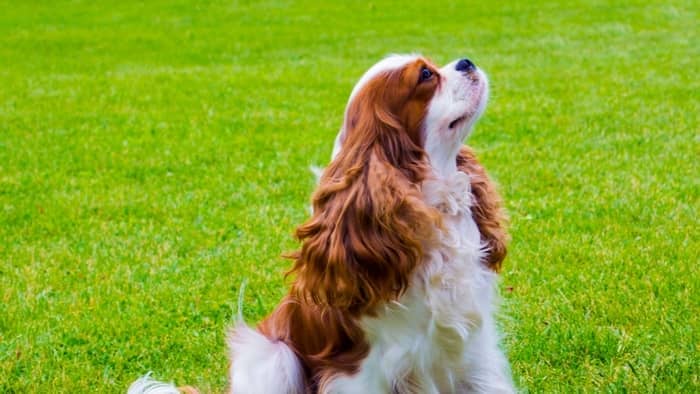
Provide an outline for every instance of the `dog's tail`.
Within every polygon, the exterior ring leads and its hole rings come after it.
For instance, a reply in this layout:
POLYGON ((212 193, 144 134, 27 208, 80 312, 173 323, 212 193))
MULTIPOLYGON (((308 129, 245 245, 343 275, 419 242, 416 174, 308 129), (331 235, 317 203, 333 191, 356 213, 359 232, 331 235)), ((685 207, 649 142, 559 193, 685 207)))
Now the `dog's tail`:
POLYGON ((230 376, 230 383, 231 393, 290 394, 304 394, 304 374, 302 365, 296 355, 284 342, 272 340, 257 331, 252 329, 245 324, 242 314, 242 307, 246 281, 241 284, 238 302, 238 310, 234 327, 229 333, 228 338, 229 356, 231 361, 230 376))
POLYGON ((240 323, 229 333, 228 341, 231 363, 230 375, 231 393, 249 393, 272 394, 280 393, 289 394, 304 394, 304 372, 300 361, 292 350, 284 342, 271 340, 257 331, 250 328, 246 324, 240 323))
POLYGON ((178 387, 171 383, 166 383, 158 381, 150 377, 151 373, 149 373, 133 382, 128 389, 127 394, 200 394, 197 389, 190 386, 186 386, 178 387))

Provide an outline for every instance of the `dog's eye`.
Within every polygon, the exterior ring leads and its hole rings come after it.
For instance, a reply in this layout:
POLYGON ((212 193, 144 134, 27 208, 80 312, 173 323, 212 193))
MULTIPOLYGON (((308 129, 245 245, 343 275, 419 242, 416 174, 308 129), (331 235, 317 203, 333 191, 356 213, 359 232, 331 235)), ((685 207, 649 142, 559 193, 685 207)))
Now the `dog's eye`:
POLYGON ((423 67, 421 70, 420 75, 420 80, 421 82, 429 80, 433 76, 433 72, 429 69, 427 67, 423 67))

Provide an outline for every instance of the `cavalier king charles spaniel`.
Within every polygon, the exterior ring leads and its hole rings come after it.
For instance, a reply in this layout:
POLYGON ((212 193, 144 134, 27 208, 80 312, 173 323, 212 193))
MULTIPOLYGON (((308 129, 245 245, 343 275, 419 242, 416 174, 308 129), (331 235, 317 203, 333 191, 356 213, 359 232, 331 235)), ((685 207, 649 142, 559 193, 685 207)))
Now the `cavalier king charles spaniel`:
MULTIPOLYGON (((394 54, 368 69, 351 92, 342 126, 336 138, 331 162, 323 171, 313 196, 312 217, 295 231, 302 248, 293 254, 292 287, 276 309, 253 330, 241 322, 231 330, 228 340, 231 361, 229 390, 235 394, 268 393, 514 393, 507 360, 499 347, 499 337, 494 319, 498 272, 506 253, 505 213, 494 185, 463 141, 486 106, 489 86, 485 74, 466 58, 439 68, 423 56, 394 54)), ((165 392, 176 388, 143 378, 132 385, 133 392, 165 392)))

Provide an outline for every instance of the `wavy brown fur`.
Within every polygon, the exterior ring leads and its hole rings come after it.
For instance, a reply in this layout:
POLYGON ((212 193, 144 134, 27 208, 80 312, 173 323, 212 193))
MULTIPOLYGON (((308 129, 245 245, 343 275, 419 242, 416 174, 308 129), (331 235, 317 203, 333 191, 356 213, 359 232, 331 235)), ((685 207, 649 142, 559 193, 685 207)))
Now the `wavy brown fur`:
POLYGON ((496 272, 500 270, 507 253, 507 243, 509 239, 506 227, 507 223, 507 216, 503 207, 502 201, 495 184, 489 177, 483 166, 479 163, 473 150, 465 145, 461 149, 457 159, 458 169, 470 175, 472 192, 476 203, 472 208, 474 218, 480 231, 482 239, 488 246, 489 250, 485 263, 496 272))
POLYGON ((416 86, 420 69, 426 63, 421 60, 406 68, 385 74, 369 82, 353 101, 347 111, 343 149, 326 169, 313 196, 313 216, 298 228, 296 234, 302 245, 301 250, 292 254, 294 279, 290 293, 270 316, 259 325, 260 331, 269 338, 284 341, 299 357, 306 370, 307 382, 312 391, 337 372, 354 373, 370 349, 358 324, 360 316, 374 314, 378 306, 396 299, 406 290, 412 272, 423 258, 423 247, 432 240, 434 227, 440 223, 440 213, 423 202, 419 186, 428 173, 427 157, 420 145, 420 123, 439 81, 416 86))

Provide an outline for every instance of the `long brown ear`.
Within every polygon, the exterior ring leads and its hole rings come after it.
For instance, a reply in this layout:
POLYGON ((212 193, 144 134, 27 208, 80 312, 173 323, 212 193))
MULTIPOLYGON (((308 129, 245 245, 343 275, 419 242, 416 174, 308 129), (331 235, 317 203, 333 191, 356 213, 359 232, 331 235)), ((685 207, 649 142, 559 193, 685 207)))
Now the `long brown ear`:
POLYGON ((324 172, 313 198, 313 217, 297 229, 296 235, 302 243, 301 250, 292 255, 296 262, 290 272, 296 275, 292 291, 300 299, 347 310, 352 313, 371 313, 379 303, 397 298, 407 287, 410 274, 422 258, 424 244, 430 241, 432 227, 440 220, 437 212, 423 203, 418 185, 427 169, 424 153, 389 115, 376 108, 351 109, 347 123, 348 133, 342 150, 324 172))
POLYGON ((480 231, 482 239, 487 245, 489 249, 485 262, 493 271, 499 271, 507 253, 507 243, 509 239, 506 227, 508 220, 495 184, 489 177, 483 166, 479 163, 472 149, 463 145, 457 158, 458 169, 470 176, 472 193, 475 199, 475 204, 472 208, 474 218, 480 231))

